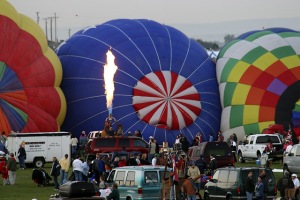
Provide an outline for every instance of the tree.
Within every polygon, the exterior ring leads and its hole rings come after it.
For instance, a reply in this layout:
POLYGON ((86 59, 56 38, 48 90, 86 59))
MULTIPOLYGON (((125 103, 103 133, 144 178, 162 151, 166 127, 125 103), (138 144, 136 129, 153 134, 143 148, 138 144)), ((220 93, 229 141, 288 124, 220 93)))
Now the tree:
POLYGON ((235 38, 236 37, 232 34, 227 34, 226 36, 225 34, 224 40, 225 44, 226 44, 234 40, 235 38))
POLYGON ((201 44, 204 48, 209 49, 215 50, 219 50, 219 47, 217 43, 215 42, 210 42, 204 41, 200 39, 197 39, 196 41, 201 44))

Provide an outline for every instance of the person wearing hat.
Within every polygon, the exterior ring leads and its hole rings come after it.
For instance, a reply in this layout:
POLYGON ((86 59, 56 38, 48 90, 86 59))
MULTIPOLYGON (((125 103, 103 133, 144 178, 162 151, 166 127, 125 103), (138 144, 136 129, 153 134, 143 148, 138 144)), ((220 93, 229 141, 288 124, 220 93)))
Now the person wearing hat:
POLYGON ((292 180, 294 184, 294 188, 291 188, 287 189, 286 194, 286 198, 291 198, 291 199, 295 198, 295 195, 298 188, 299 190, 300 182, 299 184, 299 179, 297 177, 297 173, 296 175, 295 173, 291 175, 292 180))

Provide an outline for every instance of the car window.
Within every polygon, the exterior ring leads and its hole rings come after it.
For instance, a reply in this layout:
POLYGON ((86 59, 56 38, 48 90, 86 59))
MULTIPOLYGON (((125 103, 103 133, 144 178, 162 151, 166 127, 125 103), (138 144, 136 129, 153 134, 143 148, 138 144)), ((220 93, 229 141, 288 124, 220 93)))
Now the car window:
POLYGON ((157 171, 145 171, 145 183, 158 183, 158 176, 157 171))
POLYGON ((119 185, 124 185, 124 183, 125 171, 118 171, 116 172, 115 183, 117 183, 119 185))
POLYGON ((268 139, 269 141, 270 139, 271 143, 280 143, 279 138, 280 137, 274 136, 269 136, 268 139))
POLYGON ((295 155, 298 156, 300 156, 300 148, 296 146, 296 148, 295 146, 296 151, 295 155))
POLYGON ((223 182, 223 183, 228 181, 228 179, 229 171, 227 170, 220 170, 218 180, 219 182, 223 182))
POLYGON ((238 171, 230 171, 228 181, 229 183, 233 183, 237 182, 238 171))
POLYGON ((135 176, 136 172, 134 171, 128 171, 127 176, 125 182, 126 180, 125 185, 128 186, 136 186, 137 184, 135 181, 135 176))
POLYGON ((130 147, 130 140, 128 139, 119 139, 119 141, 118 146, 121 147, 130 147))
POLYGON ((253 144, 254 138, 252 135, 250 138, 250 140, 249 144, 253 144))
POLYGON ((108 182, 111 182, 109 183, 113 182, 113 179, 116 171, 114 169, 112 172, 111 170, 111 174, 110 172, 108 179, 107 177, 108 182))
POLYGON ((206 146, 204 153, 204 156, 211 156, 209 155, 214 154, 216 156, 228 156, 228 153, 232 152, 231 151, 227 143, 208 143, 206 146))
POLYGON ((113 147, 115 146, 115 142, 116 142, 115 138, 110 138, 108 139, 97 139, 95 143, 95 147, 113 147))
POLYGON ((133 146, 136 147, 143 147, 147 148, 148 146, 148 144, 144 141, 140 139, 136 138, 133 140, 133 146))

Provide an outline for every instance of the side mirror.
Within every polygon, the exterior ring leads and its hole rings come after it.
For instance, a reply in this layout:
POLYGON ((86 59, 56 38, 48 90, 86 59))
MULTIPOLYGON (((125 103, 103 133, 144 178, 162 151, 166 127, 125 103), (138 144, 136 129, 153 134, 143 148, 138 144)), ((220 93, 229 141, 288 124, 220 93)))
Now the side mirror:
POLYGON ((218 181, 219 180, 213 179, 208 180, 214 183, 217 183, 218 181))

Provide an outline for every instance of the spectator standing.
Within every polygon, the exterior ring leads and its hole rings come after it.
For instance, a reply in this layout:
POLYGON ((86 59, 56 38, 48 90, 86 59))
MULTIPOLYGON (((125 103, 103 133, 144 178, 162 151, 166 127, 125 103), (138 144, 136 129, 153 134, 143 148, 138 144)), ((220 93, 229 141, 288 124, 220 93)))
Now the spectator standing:
POLYGON ((100 177, 99 172, 99 168, 100 156, 97 152, 96 157, 93 161, 92 172, 94 174, 96 182, 97 181, 98 181, 100 177))
POLYGON ((126 156, 122 156, 120 161, 119 162, 119 167, 127 166, 126 165, 126 156))
POLYGON ((136 156, 136 162, 138 166, 141 165, 141 159, 140 161, 141 157, 139 154, 136 156))
POLYGON ((6 144, 7 136, 6 137, 5 131, 2 131, 1 136, 1 141, 5 147, 6 144))
POLYGON ((232 151, 236 152, 237 148, 236 149, 237 145, 236 143, 232 138, 231 141, 231 147, 232 151))
POLYGON ((200 159, 195 162, 195 164, 199 169, 201 174, 204 174, 205 172, 206 167, 207 163, 206 162, 204 159, 203 155, 200 155, 200 159))
POLYGON ((80 143, 80 152, 82 156, 84 155, 85 147, 88 139, 87 138, 85 131, 82 131, 82 132, 79 143, 80 143))
POLYGON ((90 164, 90 160, 86 160, 88 161, 83 162, 82 169, 82 179, 84 182, 88 182, 89 168, 90 164))
POLYGON ((263 198, 264 186, 262 180, 263 179, 259 176, 258 175, 258 180, 255 186, 255 198, 258 200, 262 200, 263 198))
POLYGON ((16 177, 17 163, 13 153, 10 153, 10 157, 8 159, 7 164, 7 168, 8 172, 9 180, 10 185, 14 185, 16 182, 16 177))
POLYGON ((246 179, 246 190, 247 200, 251 200, 253 199, 253 195, 255 188, 254 182, 253 179, 253 173, 254 172, 250 171, 249 170, 248 175, 246 179))
POLYGON ((223 142, 224 141, 224 137, 221 131, 219 131, 218 134, 218 142, 223 142))
POLYGON ((143 153, 140 160, 141 161, 141 165, 150 165, 149 161, 147 159, 147 154, 145 153, 143 153))
POLYGON ((209 133, 209 142, 213 142, 214 140, 213 135, 212 137, 212 133, 209 133))
POLYGON ((118 136, 122 136, 124 133, 123 129, 122 124, 119 123, 117 126, 117 127, 115 135, 118 136))
POLYGON ((286 189, 293 188, 294 188, 294 184, 291 178, 290 179, 290 174, 289 172, 285 172, 283 177, 277 182, 277 187, 280 192, 280 194, 281 198, 285 198, 285 195, 286 189))
POLYGON ((261 170, 259 175, 262 179, 263 184, 264 186, 263 199, 266 200, 267 200, 268 188, 268 181, 266 177, 266 173, 265 170, 261 170))
POLYGON ((214 154, 211 154, 210 159, 210 172, 212 177, 215 171, 218 167, 218 164, 216 159, 215 158, 214 154))
POLYGON ((25 148, 25 144, 26 143, 22 142, 19 147, 18 152, 18 157, 19 161, 20 169, 24 169, 25 167, 26 153, 25 148))
POLYGON ((187 176, 187 177, 184 181, 182 185, 181 190, 183 194, 186 194, 188 200, 196 200, 196 191, 194 186, 194 182, 200 178, 202 176, 200 175, 198 176, 193 179, 192 178, 187 176))
POLYGON ((7 169, 6 165, 3 165, 1 173, 2 175, 3 183, 4 187, 5 185, 9 185, 8 173, 8 169, 7 169))
POLYGON ((50 173, 51 176, 53 176, 53 180, 55 185, 53 186, 55 186, 55 190, 58 190, 59 188, 58 177, 60 174, 60 170, 61 168, 58 161, 56 157, 53 157, 53 161, 50 173))
POLYGON ((77 148, 78 143, 78 139, 74 136, 72 134, 72 137, 70 141, 71 146, 72 150, 71 153, 72 151, 72 156, 75 156, 77 148))
POLYGON ((82 181, 82 177, 83 165, 82 161, 80 159, 80 155, 77 155, 76 159, 72 162, 72 165, 75 178, 75 181, 82 181))
POLYGON ((61 159, 60 159, 59 163, 61 167, 60 174, 60 185, 61 185, 67 182, 68 180, 68 173, 70 165, 70 162, 68 158, 68 154, 64 154, 66 155, 61 159))
POLYGON ((294 186, 294 188, 291 188, 287 189, 285 197, 287 198, 285 199, 294 199, 295 197, 296 191, 299 187, 300 186, 299 179, 298 179, 296 174, 292 174, 291 176, 294 186))
POLYGON ((115 168, 119 166, 119 161, 120 161, 119 157, 116 156, 114 159, 113 164, 113 168, 115 168))
POLYGON ((104 175, 105 177, 105 170, 106 172, 105 165, 105 156, 102 156, 99 161, 98 168, 99 172, 99 176, 100 176, 104 175))
MULTIPOLYGON (((200 175, 201 175, 199 168, 196 165, 195 167, 195 163, 192 161, 191 160, 190 166, 187 172, 187 175, 191 178, 193 179, 199 176, 200 175)), ((199 178, 195 180, 194 179, 194 183, 197 188, 197 192, 200 192, 200 180, 199 178)))
POLYGON ((142 137, 142 135, 140 130, 136 130, 134 135, 137 137, 143 138, 142 137))
POLYGON ((130 154, 130 156, 128 160, 127 161, 126 165, 129 166, 137 166, 138 164, 134 155, 135 154, 130 154))
POLYGON ((155 154, 154 159, 153 157, 151 164, 152 162, 152 166, 156 166, 157 165, 157 161, 159 156, 159 154, 155 154))
POLYGON ((118 189, 118 185, 115 183, 113 183, 112 188, 112 192, 105 198, 108 200, 118 200, 120 199, 120 195, 118 189))
POLYGON ((149 147, 148 162, 150 163, 152 162, 152 158, 153 159, 156 152, 156 145, 153 137, 151 136, 148 138, 150 139, 149 142, 149 147))

